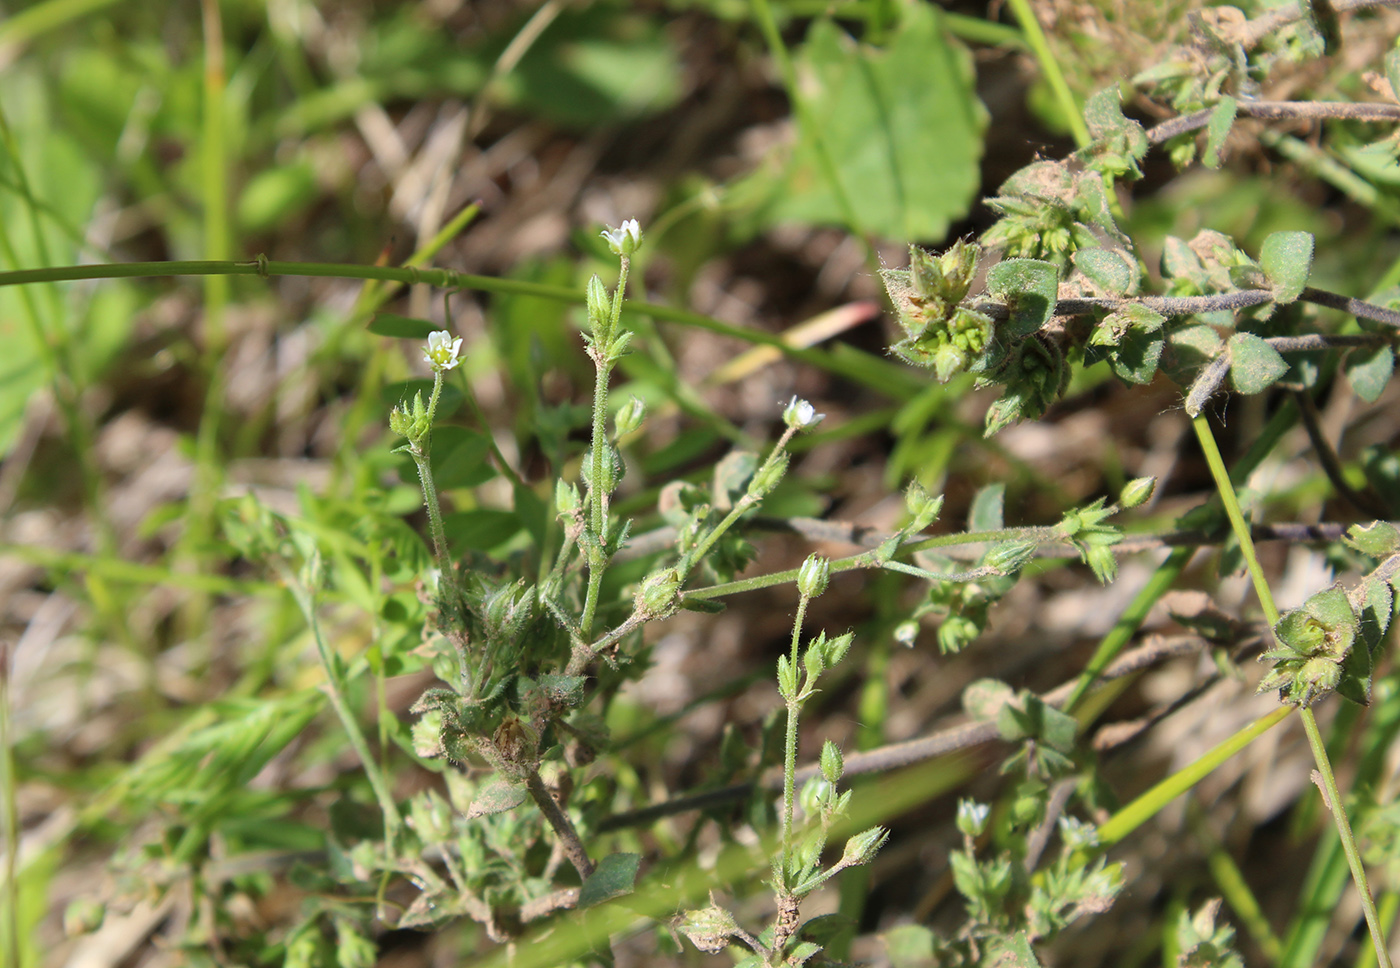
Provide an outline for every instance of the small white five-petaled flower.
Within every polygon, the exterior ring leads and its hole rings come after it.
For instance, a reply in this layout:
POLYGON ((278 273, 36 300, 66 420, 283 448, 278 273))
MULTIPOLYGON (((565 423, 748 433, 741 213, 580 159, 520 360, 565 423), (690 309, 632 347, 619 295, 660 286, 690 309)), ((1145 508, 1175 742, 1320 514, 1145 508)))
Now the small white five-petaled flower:
POLYGON ((600 234, 608 243, 614 254, 629 256, 641 246, 642 236, 640 228, 636 219, 628 219, 623 222, 620 228, 616 229, 610 228, 603 230, 600 234))
POLYGON ((461 362, 459 356, 462 341, 462 337, 453 338, 449 332, 442 330, 438 330, 429 334, 427 346, 424 353, 425 360, 430 363, 435 370, 450 370, 455 367, 461 362))
POLYGON ((787 426, 800 430, 809 429, 822 421, 825 415, 816 412, 812 404, 806 400, 793 396, 783 413, 783 420, 787 426))

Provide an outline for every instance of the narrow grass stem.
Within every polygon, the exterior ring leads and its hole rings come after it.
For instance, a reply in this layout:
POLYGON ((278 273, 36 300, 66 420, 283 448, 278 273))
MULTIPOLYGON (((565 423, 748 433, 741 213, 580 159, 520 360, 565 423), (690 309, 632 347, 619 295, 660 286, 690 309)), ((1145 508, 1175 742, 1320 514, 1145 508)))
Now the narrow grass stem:
MULTIPOLYGON (((1362 859, 1357 848, 1341 794, 1337 786, 1327 751, 1315 719, 1310 709, 1303 707, 1298 710, 1317 765, 1325 804, 1332 815, 1356 886, 1381 968, 1391 968, 1386 940, 1378 917, 1362 859)), ((1255 554, 1248 526, 1244 520, 1237 498, 1206 418, 1199 414, 1193 418, 1193 425, 1217 485, 1219 494, 1237 538, 1252 581, 1270 626, 1278 625, 1280 615, 1255 554)))
POLYGON ((3 921, 6 963, 18 966, 21 962, 20 922, 19 913, 20 894, 18 882, 19 818, 17 803, 18 795, 10 711, 11 699, 10 682, 12 647, 8 642, 0 642, 0 825, 3 829, 4 868, 0 876, 0 917, 3 921))
POLYGON ((302 584, 286 563, 278 563, 277 568, 293 595, 312 633, 320 661, 327 678, 327 694, 351 745, 360 760, 384 818, 386 839, 391 851, 397 851, 404 822, 393 797, 390 786, 378 762, 372 755, 364 735, 345 697, 345 689, 339 656, 332 652, 322 633, 316 613, 313 592, 302 584))
POLYGON ((1036 16, 1030 0, 1011 0, 1009 5, 1021 29, 1025 42, 1032 52, 1051 90, 1078 147, 1086 147, 1092 140, 1080 108, 1057 62, 1036 16))
POLYGON ((1272 627, 1278 623, 1280 615, 1267 582, 1259 565, 1248 525, 1245 520, 1227 470, 1214 438, 1207 419, 1203 414, 1197 414, 1191 422, 1216 484, 1217 490, 1233 530, 1240 545, 1243 557, 1254 588, 1268 623, 1272 627))
POLYGON ((1274 726, 1286 719, 1292 710, 1287 707, 1280 707, 1246 727, 1240 730, 1184 768, 1161 781, 1115 814, 1098 829, 1099 841, 1106 847, 1118 842, 1216 769, 1274 726))
POLYGON ((1301 708, 1299 712, 1318 769, 1314 775, 1320 782, 1325 803, 1333 816, 1344 853, 1357 889, 1380 968, 1391 968, 1387 941, 1368 881, 1363 861, 1360 855, 1321 733, 1311 709, 1301 708))

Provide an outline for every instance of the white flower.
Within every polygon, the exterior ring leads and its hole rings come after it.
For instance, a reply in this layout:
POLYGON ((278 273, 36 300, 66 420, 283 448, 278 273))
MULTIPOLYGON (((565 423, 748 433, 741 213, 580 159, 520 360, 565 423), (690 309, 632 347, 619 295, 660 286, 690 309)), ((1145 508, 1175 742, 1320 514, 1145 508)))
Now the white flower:
POLYGON ((614 254, 626 256, 630 256, 640 247, 642 240, 642 235, 637 219, 628 219, 623 222, 620 228, 616 229, 609 228, 599 233, 608 243, 614 254))
POLYGON ((805 400, 793 396, 783 413, 783 419, 786 425, 795 429, 804 430, 814 427, 824 419, 825 415, 816 412, 812 404, 805 400))
POLYGON ((424 354, 425 360, 430 363, 435 370, 449 370, 455 367, 460 363, 459 354, 462 342, 462 337, 453 338, 447 331, 439 330, 429 334, 427 347, 424 354))

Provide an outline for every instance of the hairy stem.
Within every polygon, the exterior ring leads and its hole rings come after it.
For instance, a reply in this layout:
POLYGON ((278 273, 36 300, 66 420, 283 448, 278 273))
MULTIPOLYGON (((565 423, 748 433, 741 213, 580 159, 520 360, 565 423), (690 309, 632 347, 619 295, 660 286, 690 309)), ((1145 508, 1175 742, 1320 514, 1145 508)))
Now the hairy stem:
POLYGON ((532 769, 526 777, 526 787, 530 795, 554 831, 567 857, 583 880, 594 874, 595 866, 591 860, 574 825, 546 787, 537 769, 532 769))

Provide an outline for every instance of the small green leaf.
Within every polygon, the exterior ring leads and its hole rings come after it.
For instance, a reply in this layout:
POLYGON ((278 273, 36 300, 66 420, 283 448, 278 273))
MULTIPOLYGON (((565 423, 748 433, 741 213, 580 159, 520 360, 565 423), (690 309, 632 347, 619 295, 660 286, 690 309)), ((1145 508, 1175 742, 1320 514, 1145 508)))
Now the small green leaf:
POLYGON ((1169 330, 1161 364, 1164 372, 1176 383, 1183 386, 1190 385, 1198 375, 1224 348, 1224 344, 1212 326, 1195 324, 1169 330))
POLYGON ((1281 304, 1291 303, 1297 299, 1307 285, 1316 241, 1311 233, 1296 231, 1274 232, 1263 241, 1260 253, 1260 264, 1273 290, 1275 302, 1281 304))
POLYGON ((1385 74, 1391 86, 1393 95, 1396 99, 1400 99, 1400 48, 1391 49, 1386 55, 1383 62, 1385 74))
POLYGON ((1122 253, 1105 248, 1078 249, 1072 256, 1075 267, 1097 287, 1109 296, 1120 296, 1128 294, 1136 289, 1138 278, 1136 261, 1131 263, 1122 253))
POLYGON ((427 338, 431 333, 444 329, 431 321, 388 313, 377 313, 367 327, 368 331, 377 335, 394 338, 404 338, 422 340, 427 338))
POLYGON ((1368 577, 1356 591, 1355 596, 1361 605, 1358 609, 1360 635, 1369 652, 1374 652, 1381 643, 1393 615, 1394 593, 1389 584, 1374 577, 1368 577))
POLYGON ((1228 345, 1231 368, 1231 382, 1238 393, 1253 394, 1261 392, 1281 377, 1287 372, 1288 366, 1280 354, 1263 339, 1250 333, 1238 332, 1230 337, 1228 345))
POLYGON ((1109 364, 1116 376, 1126 383, 1140 385, 1150 384, 1157 374, 1164 343, 1163 339, 1133 327, 1120 338, 1118 345, 1109 354, 1109 364))
POLYGON ((1039 330, 1052 316, 1058 293, 1059 275, 1053 263, 1030 259, 1010 259, 993 266, 988 272, 988 293, 996 300, 1007 305, 1011 317, 1005 325, 1008 335, 1024 337, 1039 330))
POLYGON ((986 939, 984 943, 983 957, 978 964, 984 968, 1042 968, 1040 963, 1024 931, 1013 934, 994 935, 986 939))
POLYGON ((641 856, 636 853, 615 853, 602 857, 593 874, 583 881, 580 890, 578 906, 581 910, 633 892, 641 856))
POLYGON ((1356 395, 1371 404, 1378 400, 1394 371, 1394 349, 1388 344, 1375 347, 1357 347, 1347 355, 1344 366, 1348 381, 1356 395))
POLYGON ((527 795, 526 789, 521 785, 513 784, 503 780, 495 780, 476 794, 467 813, 467 819, 506 812, 523 803, 527 795))
POLYGON ((975 532, 999 530, 1003 527, 1003 508, 1005 485, 1000 482, 984 486, 976 493, 968 517, 968 529, 975 532))
POLYGON ((997 716, 1001 708, 1014 697, 1014 691, 1010 685, 996 679, 981 679, 969 684, 964 690, 962 696, 962 707, 973 720, 983 721, 990 720, 997 716))
POLYGON ((885 946, 892 968, 931 968, 934 964, 934 934, 930 929, 921 925, 908 924, 894 927, 882 933, 880 937, 885 946))
POLYGON ((1395 526, 1387 522, 1377 521, 1366 525, 1356 524, 1351 526, 1344 538, 1345 543, 1361 553, 1373 558, 1385 558, 1400 551, 1400 533, 1395 526))
POLYGON ((1202 161, 1205 166, 1213 169, 1219 167, 1221 162, 1221 150, 1235 120, 1238 106, 1236 99, 1230 96, 1223 96, 1212 110, 1207 125, 1207 142, 1202 161))

